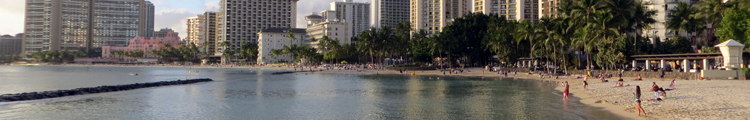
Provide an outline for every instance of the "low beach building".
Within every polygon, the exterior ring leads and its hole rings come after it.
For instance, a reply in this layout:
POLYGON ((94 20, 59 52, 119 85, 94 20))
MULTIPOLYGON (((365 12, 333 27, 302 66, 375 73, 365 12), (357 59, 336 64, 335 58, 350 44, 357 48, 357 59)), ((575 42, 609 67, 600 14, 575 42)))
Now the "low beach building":
POLYGON ((177 33, 170 29, 163 29, 155 33, 154 37, 149 37, 139 36, 134 38, 130 40, 128 46, 102 46, 102 58, 125 58, 126 61, 138 61, 138 58, 132 58, 121 56, 116 56, 111 53, 111 51, 117 51, 115 50, 124 51, 133 51, 140 50, 146 52, 142 58, 156 58, 158 57, 150 53, 150 51, 157 50, 164 48, 168 44, 174 47, 178 47, 180 43, 180 38, 177 33), (159 35, 155 34, 159 32, 159 35))

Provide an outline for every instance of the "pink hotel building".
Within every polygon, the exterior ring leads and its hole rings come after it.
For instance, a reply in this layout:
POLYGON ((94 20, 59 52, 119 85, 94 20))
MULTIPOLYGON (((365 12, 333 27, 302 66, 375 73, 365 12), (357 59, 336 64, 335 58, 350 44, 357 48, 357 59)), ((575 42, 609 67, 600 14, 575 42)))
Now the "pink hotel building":
POLYGON ((180 39, 177 33, 170 29, 162 29, 162 30, 155 32, 153 37, 148 37, 138 36, 134 38, 129 41, 128 46, 102 46, 102 58, 117 58, 121 56, 116 56, 110 55, 110 51, 115 50, 129 51, 138 50, 143 50, 145 53, 143 58, 154 58, 158 57, 149 52, 153 50, 158 50, 164 48, 165 44, 169 44, 177 48, 180 43, 180 39))

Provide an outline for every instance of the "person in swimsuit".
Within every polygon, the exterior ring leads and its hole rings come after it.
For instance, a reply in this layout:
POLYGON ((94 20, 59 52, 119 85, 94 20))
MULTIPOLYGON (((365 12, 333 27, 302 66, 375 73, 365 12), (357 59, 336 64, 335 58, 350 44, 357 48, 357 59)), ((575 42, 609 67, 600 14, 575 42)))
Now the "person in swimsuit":
POLYGON ((623 87, 624 85, 624 80, 623 79, 619 79, 615 86, 616 87, 623 87))
POLYGON ((674 88, 675 83, 676 84, 675 80, 677 79, 673 79, 670 84, 669 87, 670 88, 674 88))
POLYGON ((639 74, 635 80, 643 80, 640 74, 639 74))
POLYGON ((583 88, 586 90, 588 90, 587 85, 588 87, 588 85, 587 81, 583 81, 583 86, 584 84, 583 88))
POLYGON ((646 114, 642 107, 641 106, 641 102, 640 97, 641 93, 640 88, 639 86, 636 86, 636 90, 634 94, 635 96, 635 105, 638 111, 638 115, 639 117, 641 113, 643 113, 645 117, 646 115, 646 114))
POLYGON ((564 93, 563 92, 563 97, 564 99, 568 99, 569 90, 569 86, 570 86, 566 80, 564 84, 565 88, 564 93))
POLYGON ((650 91, 658 92, 657 91, 659 90, 659 86, 654 82, 653 81, 652 88, 650 91))

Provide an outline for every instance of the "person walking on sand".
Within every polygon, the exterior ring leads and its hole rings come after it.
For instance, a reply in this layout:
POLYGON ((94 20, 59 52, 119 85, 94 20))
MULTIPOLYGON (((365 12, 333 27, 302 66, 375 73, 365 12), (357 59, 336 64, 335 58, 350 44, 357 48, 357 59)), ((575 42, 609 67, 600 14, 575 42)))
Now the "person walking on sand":
POLYGON ((590 90, 587 88, 588 84, 587 81, 583 81, 583 82, 584 87, 583 87, 586 91, 590 90))
POLYGON ((566 80, 564 84, 565 88, 563 95, 563 98, 567 100, 568 98, 569 90, 569 86, 570 86, 566 80))
POLYGON ((640 87, 638 86, 636 86, 636 89, 634 94, 635 98, 635 104, 636 108, 638 111, 638 115, 639 117, 641 113, 643 113, 645 117, 646 115, 646 113, 641 106, 641 102, 640 98, 641 94, 640 87))

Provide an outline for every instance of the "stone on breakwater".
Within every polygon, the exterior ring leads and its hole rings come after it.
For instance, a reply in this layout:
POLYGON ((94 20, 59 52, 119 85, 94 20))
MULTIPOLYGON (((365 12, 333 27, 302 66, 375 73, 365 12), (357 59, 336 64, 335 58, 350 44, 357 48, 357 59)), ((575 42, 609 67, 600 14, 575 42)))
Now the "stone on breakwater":
POLYGON ((164 81, 148 83, 139 83, 122 85, 108 86, 89 87, 85 88, 79 88, 68 90, 45 91, 41 92, 30 92, 24 93, 8 94, 0 95, 0 102, 20 101, 41 99, 61 97, 67 96, 88 94, 93 93, 98 93, 119 91, 137 89, 142 88, 163 86, 174 85, 189 84, 201 82, 205 82, 214 81, 211 79, 204 78, 200 79, 181 80, 173 81, 164 81))

